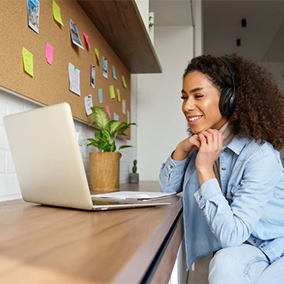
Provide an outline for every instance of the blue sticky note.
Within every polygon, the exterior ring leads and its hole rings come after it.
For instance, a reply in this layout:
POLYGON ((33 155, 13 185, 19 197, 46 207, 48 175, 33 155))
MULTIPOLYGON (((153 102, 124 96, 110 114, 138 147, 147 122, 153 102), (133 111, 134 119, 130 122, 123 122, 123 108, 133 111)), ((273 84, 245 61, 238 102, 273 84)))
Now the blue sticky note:
POLYGON ((101 89, 98 90, 99 98, 99 103, 101 103, 102 105, 103 101, 103 90, 101 89))
POLYGON ((116 73, 115 66, 112 65, 112 73, 113 79, 117 80, 116 73))

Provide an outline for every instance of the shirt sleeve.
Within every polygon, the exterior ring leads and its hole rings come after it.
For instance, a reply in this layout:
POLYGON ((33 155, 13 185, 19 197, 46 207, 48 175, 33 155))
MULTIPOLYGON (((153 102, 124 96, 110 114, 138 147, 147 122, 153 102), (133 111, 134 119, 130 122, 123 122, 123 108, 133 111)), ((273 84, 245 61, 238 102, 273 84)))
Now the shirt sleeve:
POLYGON ((237 246, 247 240, 254 229, 257 223, 263 214, 266 203, 271 199, 274 188, 281 178, 282 169, 279 165, 278 161, 274 155, 262 152, 253 156, 249 161, 245 162, 241 173, 242 177, 241 181, 234 190, 233 200, 231 204, 225 199, 218 183, 217 179, 211 179, 202 184, 199 189, 195 194, 195 198, 200 208, 203 212, 205 218, 212 231, 223 247, 237 246))
POLYGON ((181 161, 172 160, 171 155, 167 160, 162 166, 160 172, 159 179, 161 191, 166 192, 175 192, 177 193, 182 191, 182 187, 184 175, 188 161, 188 157, 181 161))

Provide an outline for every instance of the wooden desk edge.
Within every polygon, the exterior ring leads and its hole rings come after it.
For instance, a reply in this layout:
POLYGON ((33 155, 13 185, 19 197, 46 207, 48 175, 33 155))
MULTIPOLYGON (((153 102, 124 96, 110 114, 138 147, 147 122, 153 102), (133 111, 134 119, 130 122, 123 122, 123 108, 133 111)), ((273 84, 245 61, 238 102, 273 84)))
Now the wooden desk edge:
POLYGON ((123 269, 120 273, 114 280, 112 283, 141 283, 146 274, 152 269, 153 261, 159 252, 165 240, 172 229, 173 224, 177 221, 181 221, 182 217, 182 200, 183 199, 179 198, 172 210, 171 214, 159 227, 152 236, 150 240, 133 256, 131 260, 123 269))

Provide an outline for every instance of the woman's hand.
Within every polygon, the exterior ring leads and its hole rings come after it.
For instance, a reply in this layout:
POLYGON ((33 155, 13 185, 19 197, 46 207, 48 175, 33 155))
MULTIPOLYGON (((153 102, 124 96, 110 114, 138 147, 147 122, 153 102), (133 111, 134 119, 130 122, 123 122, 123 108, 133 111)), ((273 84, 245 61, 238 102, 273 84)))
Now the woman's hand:
POLYGON ((179 143, 177 146, 175 151, 172 156, 173 159, 176 160, 180 161, 185 159, 190 151, 194 150, 199 149, 200 145, 200 141, 198 135, 196 134, 188 138, 187 138, 179 143))
POLYGON ((210 179, 215 177, 213 169, 213 164, 219 157, 222 149, 224 137, 222 133, 217 130, 213 129, 209 129, 198 133, 198 138, 200 142, 199 150, 196 159, 195 164, 198 172, 200 184, 210 179))

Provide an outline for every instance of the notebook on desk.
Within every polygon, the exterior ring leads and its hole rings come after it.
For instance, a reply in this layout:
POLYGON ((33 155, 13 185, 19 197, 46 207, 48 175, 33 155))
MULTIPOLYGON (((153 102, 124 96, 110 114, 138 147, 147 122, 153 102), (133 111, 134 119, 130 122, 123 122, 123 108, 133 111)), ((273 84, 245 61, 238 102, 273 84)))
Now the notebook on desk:
MULTIPOLYGON (((167 202, 156 201, 151 198, 147 200, 130 199, 126 200, 117 198, 118 199, 92 198, 89 188, 77 138, 70 106, 66 103, 62 103, 55 105, 11 115, 4 117, 4 123, 23 199, 28 202, 54 206, 80 209, 87 210, 102 210, 143 207, 167 205, 167 202)), ((167 197, 167 194, 162 193, 156 194, 167 197)))

